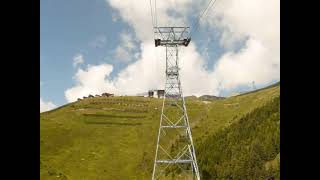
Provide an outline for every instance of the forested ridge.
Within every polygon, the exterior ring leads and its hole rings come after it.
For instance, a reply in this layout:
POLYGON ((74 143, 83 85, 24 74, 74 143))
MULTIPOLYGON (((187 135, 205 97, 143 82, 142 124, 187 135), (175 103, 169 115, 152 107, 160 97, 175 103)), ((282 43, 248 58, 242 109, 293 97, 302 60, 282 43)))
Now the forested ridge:
POLYGON ((203 179, 280 179, 280 95, 267 103, 259 107, 239 118, 236 122, 225 128, 207 137, 202 141, 198 142, 197 147, 197 158, 203 179))

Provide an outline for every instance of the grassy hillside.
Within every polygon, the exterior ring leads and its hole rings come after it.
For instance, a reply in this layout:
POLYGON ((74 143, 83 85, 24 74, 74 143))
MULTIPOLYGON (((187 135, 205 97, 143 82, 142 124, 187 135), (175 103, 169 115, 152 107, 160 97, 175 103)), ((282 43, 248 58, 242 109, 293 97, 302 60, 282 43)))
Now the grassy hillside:
POLYGON ((280 153, 280 102, 278 96, 261 107, 255 109, 242 117, 227 128, 222 129, 211 135, 198 144, 198 148, 197 150, 199 166, 201 166, 203 178, 207 179, 280 179, 279 172, 279 165, 277 161, 273 163, 269 162, 277 158, 280 153))
MULTIPOLYGON (((41 179, 72 179, 76 180, 109 179, 150 179, 152 172, 156 140, 159 124, 160 112, 162 103, 161 99, 157 99, 138 97, 98 97, 90 99, 86 99, 70 104, 58 109, 40 114, 40 173, 41 179)), ((263 90, 248 94, 209 102, 193 98, 187 98, 187 108, 195 143, 195 148, 198 156, 199 166, 204 179, 218 178, 222 179, 230 177, 234 179, 245 179, 253 173, 257 172, 255 177, 264 177, 277 176, 278 172, 280 154, 278 153, 279 129, 279 112, 276 107, 280 96, 280 84, 263 90), (252 167, 249 172, 240 170, 247 166, 252 167), (250 157, 253 151, 258 157, 250 157), (231 167, 239 169, 235 172, 231 171, 231 167), (259 162, 252 158, 260 158, 259 162), (243 147, 248 149, 239 151, 243 147), (221 171, 222 167, 226 171, 221 171)))
POLYGON ((225 99, 225 97, 221 97, 208 95, 202 95, 204 96, 200 96, 199 99, 205 101, 211 101, 216 100, 225 99))

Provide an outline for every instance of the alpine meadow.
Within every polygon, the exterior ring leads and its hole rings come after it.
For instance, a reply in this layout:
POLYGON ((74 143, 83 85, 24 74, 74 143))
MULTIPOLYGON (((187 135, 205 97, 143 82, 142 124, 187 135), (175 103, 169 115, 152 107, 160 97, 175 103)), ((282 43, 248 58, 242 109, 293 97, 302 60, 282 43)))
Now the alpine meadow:
MULTIPOLYGON (((130 179, 150 179, 152 174, 157 134, 163 99, 133 96, 117 96, 115 97, 102 97, 86 98, 40 114, 40 173, 41 179, 71 179, 78 180, 83 179, 94 180, 111 179, 115 180, 130 179)), ((280 179, 280 82, 269 87, 226 98, 208 98, 186 97, 186 104, 190 121, 200 174, 203 179, 280 179)), ((167 179, 182 179, 179 175, 179 169, 173 169, 169 167, 165 173, 167 179)), ((172 136, 171 141, 167 142, 168 151, 174 151, 179 142, 180 136, 172 136)))

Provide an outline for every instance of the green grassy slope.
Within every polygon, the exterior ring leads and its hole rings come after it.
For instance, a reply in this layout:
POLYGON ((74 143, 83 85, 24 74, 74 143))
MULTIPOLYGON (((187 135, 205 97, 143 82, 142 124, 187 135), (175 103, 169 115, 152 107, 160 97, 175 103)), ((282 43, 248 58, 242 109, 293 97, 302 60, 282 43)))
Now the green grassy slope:
POLYGON ((275 178, 280 179, 279 174, 279 165, 272 166, 270 161, 274 160, 280 152, 280 102, 278 96, 261 107, 256 108, 251 112, 243 116, 229 127, 221 130, 211 135, 198 144, 198 152, 197 150, 199 166, 201 166, 203 177, 205 179, 273 179, 275 178))
MULTIPOLYGON (((86 179, 150 179, 153 166, 156 138, 159 126, 160 112, 162 103, 161 99, 157 99, 138 97, 98 97, 90 99, 86 99, 70 104, 58 109, 40 114, 40 173, 41 179, 73 179, 77 180, 86 179)), ((240 147, 232 145, 237 137, 240 145, 245 144, 251 149, 260 143, 263 148, 270 140, 261 141, 262 136, 259 130, 268 128, 262 132, 273 134, 279 134, 277 128, 270 122, 278 122, 278 116, 271 115, 261 116, 269 103, 274 104, 280 100, 275 97, 280 97, 280 84, 263 90, 248 94, 209 102, 205 102, 194 98, 186 100, 189 118, 194 138, 196 151, 199 157, 199 167, 202 173, 209 179, 213 177, 228 177, 226 175, 242 179, 249 176, 239 173, 221 172, 216 167, 217 162, 234 163, 241 169, 242 164, 235 160, 240 153, 231 155, 221 153, 221 147, 217 146, 217 141, 225 147, 230 147, 231 152, 240 147), (245 123, 250 133, 244 135, 240 134, 239 138, 231 132, 236 132, 243 128, 245 123), (214 160, 213 154, 208 152, 217 152, 214 154, 224 156, 216 162, 206 162, 205 158, 214 160), (252 113, 260 114, 255 118, 249 118, 252 113), (204 148, 210 144, 208 151, 204 148), (223 144, 225 139, 227 144, 223 144)), ((280 155, 273 157, 277 150, 263 157, 263 161, 251 166, 268 169, 269 174, 276 174, 280 155)), ((246 159, 249 151, 243 151, 245 157, 246 159)), ((272 136, 272 141, 279 138, 272 136)), ((253 162, 244 159, 248 164, 253 162)))

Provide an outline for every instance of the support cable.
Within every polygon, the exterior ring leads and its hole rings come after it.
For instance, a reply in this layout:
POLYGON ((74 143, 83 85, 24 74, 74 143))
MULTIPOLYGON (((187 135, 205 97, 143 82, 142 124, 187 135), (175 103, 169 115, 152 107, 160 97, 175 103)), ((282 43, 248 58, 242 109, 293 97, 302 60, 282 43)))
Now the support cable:
POLYGON ((154 23, 154 19, 152 5, 151 0, 149 0, 150 4, 151 15, 152 21, 152 26, 153 28, 155 24, 154 23))
POLYGON ((216 2, 218 0, 211 0, 208 4, 204 11, 199 15, 197 19, 193 22, 192 27, 194 26, 194 31, 190 33, 191 35, 190 34, 191 38, 193 34, 198 30, 200 23, 201 19, 206 17, 206 16, 209 11, 213 6, 216 2))
POLYGON ((157 8, 156 3, 157 5, 156 1, 158 0, 155 0, 155 26, 157 27, 158 26, 157 19, 157 8))

